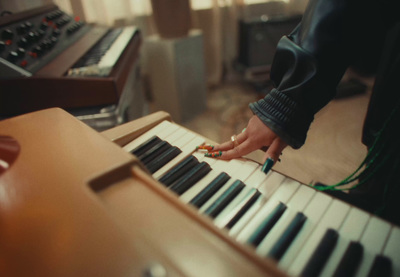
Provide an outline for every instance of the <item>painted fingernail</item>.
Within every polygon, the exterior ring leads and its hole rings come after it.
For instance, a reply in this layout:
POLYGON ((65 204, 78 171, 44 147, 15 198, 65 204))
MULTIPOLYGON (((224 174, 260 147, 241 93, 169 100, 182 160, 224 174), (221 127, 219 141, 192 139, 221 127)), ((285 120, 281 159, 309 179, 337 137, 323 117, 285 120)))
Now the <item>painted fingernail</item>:
POLYGON ((222 155, 222 151, 218 151, 218 152, 205 153, 205 157, 211 157, 215 158, 216 157, 220 157, 222 155))
POLYGON ((269 172, 272 167, 274 163, 274 160, 272 158, 268 158, 263 165, 262 170, 261 168, 262 172, 264 172, 266 174, 269 172))
POLYGON ((210 151, 214 149, 214 146, 209 144, 204 145, 196 146, 196 150, 205 150, 210 151))

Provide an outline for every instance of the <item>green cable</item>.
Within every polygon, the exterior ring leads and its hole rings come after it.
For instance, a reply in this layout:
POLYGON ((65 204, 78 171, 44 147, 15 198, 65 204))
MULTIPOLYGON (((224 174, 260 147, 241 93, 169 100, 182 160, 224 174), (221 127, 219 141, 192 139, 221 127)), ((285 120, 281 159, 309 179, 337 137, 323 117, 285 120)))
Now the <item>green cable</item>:
MULTIPOLYGON (((367 175, 365 179, 361 180, 358 184, 356 184, 349 188, 337 188, 337 187, 349 184, 359 179, 362 174, 366 172, 371 168, 369 167, 375 166, 375 162, 377 158, 381 155, 386 141, 383 143, 381 143, 382 136, 393 116, 397 111, 400 104, 400 101, 399 101, 386 120, 382 128, 379 130, 372 146, 368 151, 367 155, 356 170, 351 174, 343 180, 334 185, 326 186, 320 186, 316 185, 314 188, 321 191, 330 190, 335 191, 350 190, 355 188, 367 182, 386 162, 391 155, 386 155, 382 162, 379 163, 371 173, 367 175), (380 148, 381 149, 376 150, 376 148, 380 142, 380 148), (358 174, 358 172, 365 166, 364 170, 358 174), (377 153, 373 153, 375 149, 377 153), (373 159, 370 155, 374 155, 373 159)), ((386 138, 387 141, 390 138, 386 138)))

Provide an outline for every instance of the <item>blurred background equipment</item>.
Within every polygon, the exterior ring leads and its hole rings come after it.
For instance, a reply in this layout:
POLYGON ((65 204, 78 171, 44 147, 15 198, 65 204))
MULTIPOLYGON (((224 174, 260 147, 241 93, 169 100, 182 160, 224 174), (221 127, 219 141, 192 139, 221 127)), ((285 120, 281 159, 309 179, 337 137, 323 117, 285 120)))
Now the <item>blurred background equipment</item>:
POLYGON ((133 26, 114 28, 85 23, 79 16, 73 16, 62 11, 56 5, 50 4, 6 16, 0 17, 0 117, 8 117, 51 107, 61 107, 80 117, 99 130, 112 127, 119 123, 143 116, 146 112, 145 100, 141 92, 138 78, 139 66, 139 51, 141 43, 141 35, 138 29, 133 26))

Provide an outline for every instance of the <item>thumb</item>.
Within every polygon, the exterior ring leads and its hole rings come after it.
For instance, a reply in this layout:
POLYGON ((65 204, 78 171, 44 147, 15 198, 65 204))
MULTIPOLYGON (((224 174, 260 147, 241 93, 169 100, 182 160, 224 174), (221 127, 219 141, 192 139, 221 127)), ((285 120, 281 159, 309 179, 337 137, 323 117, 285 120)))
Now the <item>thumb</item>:
POLYGON ((275 138, 269 147, 264 156, 263 159, 264 164, 262 170, 264 173, 268 173, 268 172, 275 162, 279 160, 279 157, 282 152, 287 145, 287 143, 286 143, 278 137, 279 138, 275 138))

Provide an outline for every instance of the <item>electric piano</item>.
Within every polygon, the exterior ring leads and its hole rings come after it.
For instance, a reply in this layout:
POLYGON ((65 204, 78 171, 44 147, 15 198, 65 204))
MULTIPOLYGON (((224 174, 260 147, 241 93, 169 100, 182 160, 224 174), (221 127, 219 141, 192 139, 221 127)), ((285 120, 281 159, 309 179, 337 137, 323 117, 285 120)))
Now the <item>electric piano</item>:
POLYGON ((204 157, 203 153, 196 151, 196 146, 211 141, 173 122, 167 113, 158 112, 100 133, 95 131, 61 109, 48 109, 0 121, 0 248, 0 276, 277 276, 400 276, 400 231, 399 227, 274 171, 266 175, 260 171, 260 164, 246 159, 225 161, 204 157))
POLYGON ((78 17, 65 13, 55 5, 47 5, 23 12, 5 16, 0 18, 0 116, 7 117, 51 107, 59 107, 69 110, 117 105, 123 93, 132 84, 127 84, 132 74, 137 74, 139 51, 141 40, 140 31, 133 26, 113 28, 88 24, 78 17))

